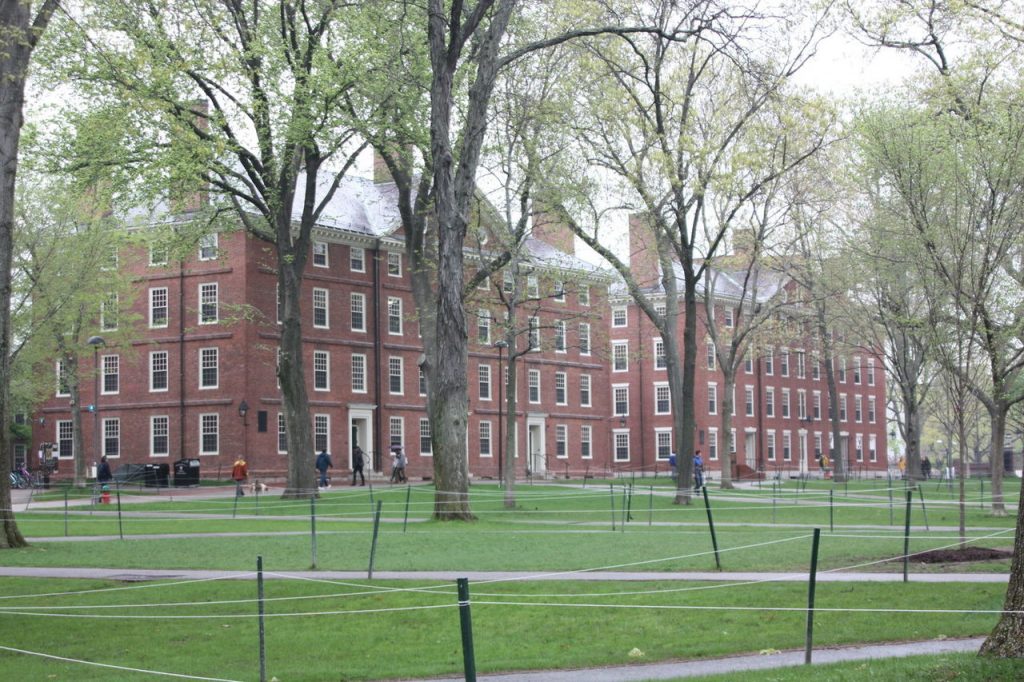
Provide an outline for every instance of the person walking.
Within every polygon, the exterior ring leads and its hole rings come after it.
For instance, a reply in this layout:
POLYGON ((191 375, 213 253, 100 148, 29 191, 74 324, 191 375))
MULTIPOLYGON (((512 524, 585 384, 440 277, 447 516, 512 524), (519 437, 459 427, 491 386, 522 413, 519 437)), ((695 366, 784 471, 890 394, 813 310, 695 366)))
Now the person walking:
POLYGON ((923 478, 926 480, 930 479, 931 468, 931 463, 929 458, 926 455, 921 462, 921 469, 923 478))
POLYGON ((236 497, 244 496, 244 491, 243 487, 248 475, 247 464, 243 457, 240 455, 234 463, 232 470, 232 478, 236 483, 236 497))
POLYGON ((677 455, 673 450, 670 454, 668 462, 670 467, 671 478, 674 483, 677 480, 678 472, 677 455))
POLYGON ((695 452, 693 463, 694 467, 695 489, 700 490, 704 485, 704 475, 703 471, 704 463, 701 454, 701 450, 699 449, 695 452))
POLYGON ((363 472, 364 466, 364 454, 360 446, 356 445, 353 450, 352 457, 352 469, 353 473, 352 486, 355 486, 357 477, 361 478, 361 485, 365 485, 365 477, 363 472))
POLYGON ((397 478, 399 483, 407 482, 406 469, 407 461, 408 461, 403 449, 399 448, 396 453, 397 478))
POLYGON ((96 490, 94 495, 93 504, 109 501, 109 493, 103 494, 109 487, 109 482, 113 479, 111 468, 105 455, 101 457, 100 463, 97 469, 97 479, 96 490))
POLYGON ((333 463, 329 454, 326 450, 322 450, 317 457, 315 463, 315 467, 319 474, 319 488, 329 488, 329 481, 327 477, 327 472, 329 468, 333 468, 333 463))

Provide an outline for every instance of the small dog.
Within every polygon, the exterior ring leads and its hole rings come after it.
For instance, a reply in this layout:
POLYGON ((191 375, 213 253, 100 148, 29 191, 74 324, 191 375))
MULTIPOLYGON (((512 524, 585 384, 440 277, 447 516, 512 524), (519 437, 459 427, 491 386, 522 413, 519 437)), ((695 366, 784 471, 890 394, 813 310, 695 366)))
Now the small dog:
POLYGON ((255 493, 256 491, 265 492, 269 491, 269 486, 262 482, 257 479, 252 482, 250 486, 250 490, 255 493))

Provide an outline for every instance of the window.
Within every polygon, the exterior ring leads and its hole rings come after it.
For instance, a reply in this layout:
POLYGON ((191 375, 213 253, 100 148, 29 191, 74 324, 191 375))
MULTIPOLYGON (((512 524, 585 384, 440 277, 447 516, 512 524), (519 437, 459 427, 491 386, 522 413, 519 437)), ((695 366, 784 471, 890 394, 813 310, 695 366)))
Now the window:
POLYGON ((629 416, 629 387, 625 385, 613 386, 613 416, 629 416))
POLYGON ((822 404, 820 391, 814 391, 812 395, 812 416, 815 421, 821 421, 821 408, 822 404))
POLYGON ((560 424, 555 426, 555 450, 556 458, 562 459, 566 459, 568 456, 567 442, 568 436, 567 432, 568 426, 560 424))
POLYGON ((724 308, 723 315, 723 326, 728 329, 734 328, 734 309, 728 306, 724 308))
POLYGON ((150 421, 150 455, 154 457, 164 457, 169 456, 169 417, 165 416, 151 416, 150 421))
POLYGON ((782 349, 780 352, 780 375, 783 377, 789 377, 789 349, 782 349))
POLYGON ((769 461, 776 461, 776 436, 774 430, 769 430, 766 434, 766 443, 767 457, 769 461))
POLYGON ((527 278, 527 294, 529 298, 536 299, 540 297, 539 286, 539 282, 537 276, 533 275, 529 275, 527 278))
POLYGON ((564 372, 555 372, 555 401, 557 405, 567 405, 567 374, 564 372))
POLYGON ((627 327, 627 309, 623 306, 617 306, 612 309, 612 327, 627 327))
POLYGON ((768 417, 775 417, 775 390, 771 387, 766 388, 765 411, 765 415, 768 417))
POLYGON ((859 395, 855 395, 854 400, 854 419, 855 423, 861 423, 863 415, 862 412, 862 397, 859 395))
POLYGON ((67 366, 63 360, 58 360, 56 363, 56 397, 65 397, 70 395, 70 389, 68 381, 67 366))
POLYGON ((491 365, 483 364, 478 365, 478 374, 479 396, 480 400, 491 400, 492 396, 491 387, 491 365))
POLYGON ((489 310, 482 309, 477 312, 477 322, 478 342, 481 344, 490 345, 491 314, 489 310))
POLYGON ((540 403, 540 371, 538 370, 532 369, 528 371, 528 399, 530 403, 540 403))
POLYGON ((365 252, 363 248, 359 247, 350 247, 350 270, 353 272, 358 272, 360 273, 365 272, 365 252))
POLYGON ((404 419, 401 417, 391 416, 389 419, 389 445, 391 449, 404 447, 404 419))
POLYGON ((101 394, 106 395, 119 393, 119 356, 114 355, 101 356, 103 375, 101 394))
POLYGON ((578 291, 578 296, 580 306, 590 306, 590 290, 588 286, 581 286, 578 291))
POLYGON ((350 293, 350 322, 352 331, 366 332, 365 319, 365 295, 361 293, 350 293))
POLYGON ((654 385, 655 395, 655 414, 671 414, 671 402, 669 386, 667 383, 659 383, 654 385))
POLYGON ((814 432, 814 453, 816 458, 822 456, 822 436, 821 432, 814 432))
POLYGON ((874 358, 867 358, 867 386, 875 386, 875 362, 874 358))
POLYGON ((753 359, 751 351, 748 350, 744 356, 744 370, 746 374, 753 374, 753 359))
POLYGON ((387 274, 391 277, 402 277, 402 254, 399 252, 387 252, 387 274))
POLYGON ((736 428, 731 428, 729 436, 729 449, 731 454, 735 455, 737 451, 737 447, 736 428))
POLYGON ((591 407, 591 376, 588 374, 584 374, 580 376, 580 407, 591 407))
POLYGON ((790 418, 790 389, 784 387, 781 391, 781 418, 790 418))
POLYGON ((105 418, 102 420, 103 434, 103 455, 109 458, 118 458, 120 455, 120 418, 105 418))
POLYGON ((667 358, 666 360, 664 341, 661 339, 654 339, 654 365, 656 370, 667 369, 667 358))
POLYGON ((563 321, 557 321, 555 325, 555 351, 564 353, 566 350, 566 323, 563 321))
POLYGON ((791 431, 783 431, 783 443, 782 447, 783 451, 783 461, 791 461, 792 452, 791 431))
POLYGON ((62 459, 74 457, 74 439, 73 422, 70 420, 58 420, 56 423, 58 453, 58 457, 62 459))
POLYGON ((389 334, 400 335, 403 333, 402 329, 403 325, 402 314, 402 299, 397 297, 388 297, 388 328, 389 334))
POLYGON ((628 371, 628 342, 624 341, 615 341, 612 345, 613 372, 623 372, 628 371))
POLYGON ((869 454, 869 459, 872 463, 877 461, 877 438, 875 434, 869 434, 869 444, 868 448, 869 454))
POLYGON ((591 353, 591 328, 589 323, 580 323, 578 327, 579 337, 579 349, 581 355, 589 356, 591 353))
POLYGON ((328 351, 315 350, 313 356, 314 390, 319 391, 326 391, 330 390, 330 369, 330 359, 328 351))
POLYGON ((208 261, 216 258, 218 249, 218 233, 213 233, 202 236, 199 241, 199 261, 208 261))
POLYGON ((491 421, 481 421, 479 424, 479 453, 481 457, 492 457, 492 436, 491 421))
POLYGON ((149 289, 149 328, 164 328, 168 326, 168 289, 164 287, 149 289))
POLYGON ((514 293, 515 285, 515 281, 513 273, 509 271, 505 271, 503 274, 503 283, 502 285, 504 293, 509 294, 514 293))
POLYGON ((328 303, 328 290, 320 288, 313 288, 313 324, 314 328, 329 328, 328 303))
POLYGON ((819 381, 821 376, 821 365, 820 360, 817 355, 813 355, 811 363, 812 380, 819 381))
POLYGON ((553 284, 553 300, 557 302, 566 302, 565 289, 564 282, 560 280, 556 280, 553 284))
POLYGON ((200 350, 200 379, 199 388, 206 389, 217 388, 219 383, 219 353, 217 348, 204 348, 200 350))
POLYGON ((755 412, 754 392, 754 388, 751 384, 744 387, 745 407, 745 415, 749 417, 754 416, 755 412))
POLYGON ((803 420, 807 419, 806 391, 801 389, 799 389, 797 397, 798 419, 803 420))
POLYGON ((854 356, 852 360, 853 364, 853 382, 855 385, 861 383, 861 360, 859 356, 854 356))
POLYGON ((101 304, 100 316, 101 328, 104 331, 112 331, 118 329, 119 305, 118 296, 115 292, 108 295, 101 304))
POLYGON ((713 342, 709 340, 706 343, 706 353, 707 369, 713 372, 716 368, 716 359, 715 346, 713 342))
MULTIPOLYGON (((418 367, 418 392, 420 396, 427 396, 427 387, 426 376, 422 368, 423 367, 418 367)), ((507 373, 507 367, 506 370, 507 373)))
POLYGON ((318 452, 330 450, 329 434, 331 429, 329 428, 330 420, 329 415, 321 414, 314 414, 314 449, 318 452))
POLYGON ((614 443, 615 447, 614 454, 614 458, 616 462, 625 462, 630 460, 629 436, 629 432, 616 431, 614 434, 614 443))
POLYGON ((770 376, 774 374, 774 365, 773 350, 769 348, 765 350, 764 360, 765 372, 766 375, 770 376))
POLYGON ((874 424, 876 421, 876 398, 873 396, 868 396, 868 422, 874 424))
POLYGON ((219 316, 218 293, 218 283, 206 283, 199 285, 199 296, 200 300, 199 319, 199 324, 213 324, 218 322, 219 316))
POLYGON ((328 246, 326 242, 318 241, 312 241, 312 246, 313 266, 325 268, 329 266, 328 256, 328 246))
POLYGON ((539 351, 541 342, 540 339, 540 326, 539 319, 535 316, 529 318, 528 344, 528 348, 533 351, 539 351))
POLYGON ((393 395, 399 395, 403 394, 403 358, 391 356, 388 360, 389 386, 389 393, 393 395))
POLYGON ((278 431, 277 446, 278 454, 286 454, 288 450, 285 418, 283 413, 278 413, 278 431))
POLYGON ((656 447, 656 459, 660 461, 667 461, 672 453, 672 432, 668 429, 655 429, 656 447))
POLYGON ((707 399, 708 415, 717 415, 717 384, 713 382, 709 382, 707 385, 707 399))
POLYGON ((708 457, 710 461, 718 460, 718 429, 713 427, 708 429, 708 437, 707 441, 708 457))
POLYGON ((150 360, 150 384, 149 391, 154 392, 168 391, 169 382, 169 351, 154 351, 149 354, 150 360))
POLYGON ((168 250, 165 244, 151 244, 149 247, 149 266, 165 266, 168 261, 168 250))
POLYGON ((846 383, 846 378, 847 374, 846 369, 846 361, 844 357, 840 357, 838 361, 838 365, 837 370, 838 378, 840 383, 846 383))
POLYGON ((420 437, 420 454, 424 456, 432 456, 432 445, 430 428, 430 424, 428 419, 421 418, 419 423, 420 437))
POLYGON ((592 427, 589 425, 581 425, 580 450, 582 459, 592 459, 592 450, 591 446, 592 440, 592 427))
POLYGON ((840 394, 839 405, 839 420, 844 423, 847 419, 847 401, 846 394, 840 394))
POLYGON ((351 387, 353 392, 358 393, 365 393, 367 389, 366 386, 366 356, 362 354, 353 354, 351 357, 351 387))
POLYGON ((800 350, 796 352, 797 372, 797 377, 801 379, 806 378, 806 355, 804 351, 800 350))
POLYGON ((855 434, 855 458, 857 462, 864 462, 863 451, 863 434, 855 434))

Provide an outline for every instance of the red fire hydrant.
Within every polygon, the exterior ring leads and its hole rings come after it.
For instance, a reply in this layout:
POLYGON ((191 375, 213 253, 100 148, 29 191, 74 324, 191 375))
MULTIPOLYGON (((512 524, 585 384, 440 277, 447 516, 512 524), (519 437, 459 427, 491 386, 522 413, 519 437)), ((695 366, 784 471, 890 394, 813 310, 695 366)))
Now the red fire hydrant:
POLYGON ((103 486, 101 493, 101 498, 100 500, 101 504, 111 504, 111 498, 109 489, 107 486, 103 486))

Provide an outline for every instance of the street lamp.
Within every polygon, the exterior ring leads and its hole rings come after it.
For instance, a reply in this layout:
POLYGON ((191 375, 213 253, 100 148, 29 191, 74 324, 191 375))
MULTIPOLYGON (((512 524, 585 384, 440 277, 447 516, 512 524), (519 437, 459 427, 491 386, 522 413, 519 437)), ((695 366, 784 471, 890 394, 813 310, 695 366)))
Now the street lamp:
POLYGON ((499 369, 498 376, 499 399, 498 403, 499 421, 498 462, 499 485, 503 485, 503 473, 504 407, 504 390, 503 390, 505 378, 503 368, 503 352, 508 347, 508 343, 504 339, 500 339, 493 344, 498 350, 499 369))
POLYGON ((105 339, 100 336, 92 336, 87 340, 87 344, 93 346, 94 357, 95 385, 93 411, 94 415, 94 440, 97 464, 102 456, 99 411, 100 383, 102 370, 99 365, 98 358, 98 349, 106 345, 105 339))

